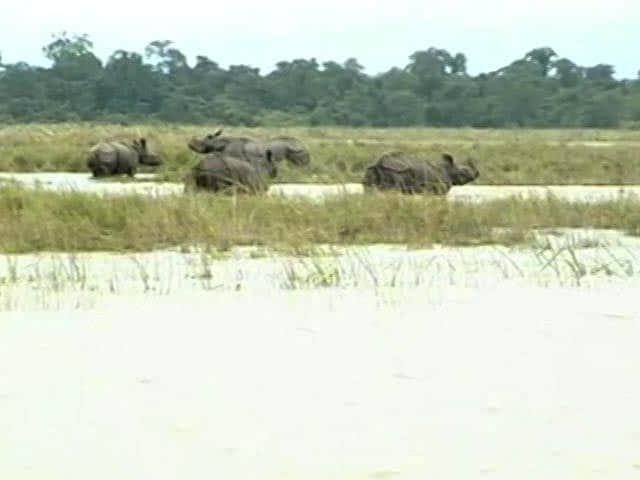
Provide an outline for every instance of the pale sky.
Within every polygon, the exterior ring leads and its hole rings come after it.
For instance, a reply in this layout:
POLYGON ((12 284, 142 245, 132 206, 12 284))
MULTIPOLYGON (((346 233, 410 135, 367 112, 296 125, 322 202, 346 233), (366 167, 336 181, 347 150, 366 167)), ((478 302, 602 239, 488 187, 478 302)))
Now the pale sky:
POLYGON ((226 69, 231 64, 248 64, 266 73, 272 70, 278 61, 314 57, 320 62, 332 60, 341 62, 355 56, 370 74, 386 71, 393 66, 404 67, 411 53, 433 46, 467 54, 469 72, 473 74, 494 70, 522 57, 528 51, 536 47, 551 46, 558 54, 584 66, 607 62, 615 67, 617 78, 636 78, 640 65, 640 0, 355 0, 234 0, 228 3, 181 0, 177 2, 114 0, 95 2, 87 0, 6 0, 10 4, 0 7, 0 51, 6 63, 23 60, 32 64, 47 65, 40 48, 51 41, 51 34, 64 30, 74 33, 88 33, 94 44, 94 51, 104 62, 117 48, 143 53, 144 47, 153 40, 169 40, 193 62, 196 55, 206 55, 226 69))

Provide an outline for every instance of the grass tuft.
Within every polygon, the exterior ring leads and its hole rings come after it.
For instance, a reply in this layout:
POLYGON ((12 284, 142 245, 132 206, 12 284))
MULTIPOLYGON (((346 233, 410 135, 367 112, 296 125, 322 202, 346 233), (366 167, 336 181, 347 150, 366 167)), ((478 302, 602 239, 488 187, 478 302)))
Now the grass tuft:
POLYGON ((585 227, 619 229, 634 235, 640 235, 640 201, 622 199, 598 204, 573 203, 552 198, 525 200, 516 198, 476 204, 464 204, 431 197, 408 197, 395 193, 341 196, 327 199, 322 205, 303 199, 289 199, 261 196, 219 196, 203 193, 155 198, 141 196, 103 197, 95 194, 72 192, 61 193, 7 186, 0 190, 0 252, 65 251, 141 251, 174 246, 202 246, 224 251, 236 245, 263 246, 289 252, 313 251, 314 244, 356 245, 378 243, 392 243, 420 247, 436 244, 458 245, 513 244, 527 241, 535 229, 585 227))

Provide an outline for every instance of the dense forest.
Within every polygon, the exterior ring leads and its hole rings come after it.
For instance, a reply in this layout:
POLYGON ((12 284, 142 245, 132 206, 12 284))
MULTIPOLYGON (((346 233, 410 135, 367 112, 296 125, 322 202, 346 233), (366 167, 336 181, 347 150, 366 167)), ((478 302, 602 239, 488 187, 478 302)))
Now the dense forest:
POLYGON ((640 80, 616 80, 613 66, 606 64, 584 67, 558 55, 549 47, 536 48, 499 70, 474 76, 467 74, 465 54, 435 48, 417 51, 409 56, 408 64, 377 75, 367 75, 356 59, 351 58, 342 63, 330 61, 319 64, 314 58, 280 62, 272 72, 263 76, 258 69, 245 65, 231 65, 227 70, 205 56, 198 56, 194 65, 189 65, 184 54, 169 41, 152 41, 142 53, 118 50, 104 63, 92 53, 93 45, 88 35, 54 35, 52 42, 43 48, 43 53, 51 62, 50 69, 22 63, 4 64, 0 55, 0 121, 12 123, 23 122, 102 121, 126 123, 143 122, 218 123, 228 125, 294 125, 500 127, 595 127, 640 126, 640 80))

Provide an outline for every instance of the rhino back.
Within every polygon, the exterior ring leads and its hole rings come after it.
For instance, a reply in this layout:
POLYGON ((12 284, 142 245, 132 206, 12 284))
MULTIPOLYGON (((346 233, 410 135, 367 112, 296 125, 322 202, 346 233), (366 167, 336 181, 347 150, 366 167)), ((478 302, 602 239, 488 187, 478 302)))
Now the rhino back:
POLYGON ((377 161, 375 165, 378 169, 387 170, 400 173, 408 170, 417 166, 415 160, 410 159, 400 152, 389 152, 382 155, 377 161))
POLYGON ((250 173, 255 169, 246 161, 229 156, 215 155, 212 154, 202 159, 193 172, 198 175, 209 175, 221 178, 227 178, 236 181, 242 181, 250 177, 250 173))
POLYGON ((292 148, 293 150, 307 149, 301 141, 294 137, 286 136, 279 136, 271 138, 270 142, 274 144, 280 144, 286 147, 292 148))
POLYGON ((270 150, 272 154, 272 159, 277 162, 284 160, 287 154, 287 145, 283 142, 267 140, 267 141, 252 140, 246 143, 244 149, 244 157, 249 160, 256 166, 256 161, 261 162, 265 160, 267 150, 270 150))
POLYGON ((420 167, 415 169, 416 182, 432 193, 443 194, 448 192, 451 187, 451 180, 446 170, 439 165, 435 165, 428 162, 423 162, 420 167))
POLYGON ((91 169, 101 166, 106 166, 112 169, 117 165, 117 161, 118 153, 115 147, 109 142, 101 142, 89 148, 87 164, 91 169))
POLYGON ((254 166, 246 160, 226 155, 216 154, 210 154, 199 162, 199 163, 192 171, 192 175, 197 185, 209 186, 218 189, 234 184, 238 184, 257 189, 261 189, 263 184, 260 175, 254 166))
POLYGON ((118 163, 117 167, 118 173, 126 173, 129 169, 138 167, 139 161, 139 155, 132 147, 120 142, 114 142, 113 145, 117 153, 117 159, 118 163))
MULTIPOLYGON (((376 164, 369 168, 375 169, 377 178, 375 178, 376 183, 384 187, 396 187, 407 188, 416 192, 429 191, 435 193, 445 193, 451 188, 451 181, 448 174, 440 165, 436 165, 430 162, 409 157, 401 152, 388 152, 381 156, 376 163, 376 164)), ((371 171, 368 176, 368 181, 375 180, 371 171)))
POLYGON ((266 142, 268 147, 272 152, 274 159, 279 161, 286 157, 288 150, 292 150, 296 151, 305 149, 304 147, 300 142, 295 139, 291 137, 277 137, 266 142))
POLYGON ((264 142, 258 141, 250 141, 245 144, 244 148, 244 152, 243 152, 246 157, 251 159, 256 158, 264 158, 266 154, 267 146, 264 142))
POLYGON ((245 155, 246 145, 252 141, 248 138, 242 137, 232 137, 224 149, 224 153, 233 157, 242 157, 245 155))
POLYGON ((394 172, 404 174, 410 174, 418 183, 436 181, 446 177, 446 172, 439 166, 427 161, 408 157, 398 152, 392 152, 381 157, 377 164, 380 168, 394 172))
POLYGON ((106 166, 114 173, 125 173, 131 167, 137 166, 138 160, 138 154, 133 148, 120 142, 100 142, 91 148, 89 152, 89 158, 88 163, 90 167, 101 166, 106 166))

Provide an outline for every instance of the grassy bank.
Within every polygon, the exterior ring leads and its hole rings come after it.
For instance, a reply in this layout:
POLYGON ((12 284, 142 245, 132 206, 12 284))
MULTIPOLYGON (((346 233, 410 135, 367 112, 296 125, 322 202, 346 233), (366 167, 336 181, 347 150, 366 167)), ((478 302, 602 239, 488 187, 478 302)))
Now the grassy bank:
MULTIPOLYGON (((640 131, 610 130, 485 130, 463 129, 401 129, 301 128, 225 128, 226 133, 260 138, 278 135, 292 135, 302 140, 312 152, 312 165, 303 169, 284 166, 279 176, 279 182, 352 182, 361 180, 364 168, 386 150, 399 149, 429 158, 438 158, 441 152, 448 151, 458 158, 474 157, 481 171, 477 184, 512 185, 533 184, 640 184, 640 131)), ((146 126, 126 126, 95 124, 76 124, 36 125, 0 127, 0 171, 32 172, 37 171, 85 171, 85 151, 99 140, 120 139, 129 140, 139 136, 147 137, 151 146, 166 158, 166 163, 158 171, 162 180, 180 180, 188 169, 197 162, 198 156, 187 149, 186 142, 190 137, 203 135, 212 131, 219 126, 184 126, 168 125, 146 126)))
POLYGON ((466 245, 497 243, 516 243, 526 240, 533 229, 547 227, 583 227, 616 228, 636 235, 640 234, 640 203, 631 201, 615 201, 595 205, 577 204, 551 199, 539 200, 501 200, 475 205, 462 204, 434 198, 412 198, 393 194, 340 196, 318 205, 308 201, 265 197, 226 197, 202 194, 156 198, 137 196, 103 198, 91 194, 30 191, 14 187, 0 188, 0 252, 62 251, 141 251, 170 246, 201 244, 224 250, 234 245, 262 245, 278 249, 303 251, 308 246, 319 243, 342 244, 393 243, 421 246, 433 244, 466 245))

